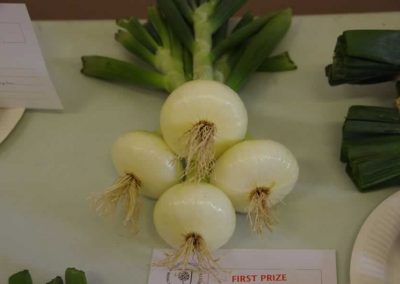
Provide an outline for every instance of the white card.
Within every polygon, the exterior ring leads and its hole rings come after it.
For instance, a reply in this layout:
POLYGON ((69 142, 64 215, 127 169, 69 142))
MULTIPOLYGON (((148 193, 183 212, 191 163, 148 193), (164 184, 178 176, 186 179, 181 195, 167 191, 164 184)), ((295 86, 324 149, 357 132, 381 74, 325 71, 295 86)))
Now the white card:
MULTIPOLYGON (((336 263, 336 254, 334 250, 256 250, 234 249, 232 250, 219 250, 215 253, 215 257, 219 259, 219 264, 225 272, 220 272, 218 276, 220 282, 213 276, 207 273, 201 273, 189 270, 175 269, 170 270, 152 264, 148 284, 229 284, 243 283, 262 284, 275 284, 279 283, 290 284, 337 284, 336 263)), ((152 263, 159 263, 164 257, 166 250, 155 249, 153 253, 152 263)))
POLYGON ((48 109, 62 109, 62 105, 54 87, 50 80, 49 75, 44 62, 25 4, 0 4, 0 107, 18 107, 48 109))

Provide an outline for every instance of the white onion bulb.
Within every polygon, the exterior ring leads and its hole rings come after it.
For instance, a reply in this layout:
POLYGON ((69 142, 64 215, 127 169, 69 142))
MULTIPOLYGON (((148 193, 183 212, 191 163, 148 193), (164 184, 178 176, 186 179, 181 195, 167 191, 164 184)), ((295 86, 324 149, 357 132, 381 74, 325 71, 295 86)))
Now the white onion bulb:
POLYGON ((205 178, 210 172, 214 161, 221 153, 234 144, 244 139, 247 131, 247 122, 248 124, 247 112, 243 103, 238 95, 231 89, 225 85, 216 81, 198 80, 190 81, 180 86, 169 95, 161 110, 160 120, 161 132, 166 142, 177 155, 187 160, 187 167, 184 172, 188 175, 190 171, 195 172, 194 176, 198 180, 205 178))
POLYGON ((170 267, 174 266, 179 263, 186 267, 189 263, 194 262, 196 266, 202 270, 212 270, 216 264, 211 255, 210 251, 214 250, 224 245, 231 237, 235 229, 236 219, 235 211, 230 200, 221 190, 210 184, 204 183, 182 183, 174 186, 165 192, 158 200, 155 206, 154 213, 154 223, 157 231, 161 238, 171 246, 176 249, 176 252, 170 255, 163 261, 163 265, 170 267))
POLYGON ((243 213, 248 213, 252 228, 256 233, 261 233, 265 226, 270 227, 274 221, 270 208, 281 201, 293 188, 298 178, 299 170, 298 164, 294 156, 286 147, 279 143, 269 140, 255 140, 240 142, 225 152, 217 161, 213 172, 211 176, 211 183, 222 189, 228 195, 237 211, 243 213))
POLYGON ((155 199, 161 196, 163 192, 174 184, 178 183, 183 174, 181 164, 174 153, 170 149, 159 135, 153 133, 142 131, 136 131, 127 133, 119 138, 113 145, 112 154, 112 158, 117 171, 121 175, 128 173, 134 174, 141 182, 141 193, 146 196, 155 199))
POLYGON ((150 198, 157 198, 167 189, 173 185, 179 183, 183 175, 182 165, 175 155, 168 147, 161 137, 153 133, 142 131, 136 131, 127 133, 118 138, 114 144, 112 150, 112 158, 114 165, 120 176, 114 184, 103 194, 96 201, 96 210, 102 215, 114 212, 119 201, 125 203, 126 209, 124 224, 131 223, 135 225, 138 213, 138 209, 137 202, 139 193, 150 198))

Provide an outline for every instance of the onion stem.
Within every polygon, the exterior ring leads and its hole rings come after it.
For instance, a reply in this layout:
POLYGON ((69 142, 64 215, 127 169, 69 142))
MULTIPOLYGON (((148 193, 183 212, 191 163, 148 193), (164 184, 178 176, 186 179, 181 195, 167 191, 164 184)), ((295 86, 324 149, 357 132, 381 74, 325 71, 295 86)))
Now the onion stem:
POLYGON ((146 62, 150 64, 154 64, 154 54, 150 51, 138 41, 129 33, 125 31, 119 30, 115 35, 115 39, 124 46, 127 50, 131 52, 146 62))
POLYGON ((166 88, 169 90, 173 90, 184 83, 186 80, 184 73, 184 68, 183 64, 181 60, 177 60, 173 55, 170 48, 159 48, 156 54, 155 58, 155 62, 154 66, 161 72, 165 75, 166 88))
POLYGON ((148 9, 148 15, 149 21, 150 21, 157 32, 161 40, 164 47, 169 48, 170 44, 170 42, 168 30, 165 23, 156 7, 150 6, 148 9))
POLYGON ((176 36, 181 42, 188 50, 192 51, 193 41, 194 41, 191 29, 187 23, 184 17, 176 5, 175 1, 169 0, 157 0, 158 7, 159 7, 166 19, 166 20, 174 32, 176 36))
POLYGON ((285 52, 268 58, 261 64, 257 70, 257 72, 277 72, 294 70, 298 69, 296 65, 290 57, 288 52, 285 52))
POLYGON ((177 6, 181 12, 182 16, 186 19, 185 20, 191 23, 193 22, 192 9, 192 8, 188 2, 187 0, 176 0, 174 1, 177 6))
POLYGON ((137 18, 133 17, 132 16, 129 20, 121 19, 120 19, 116 21, 117 25, 129 31, 133 37, 137 39, 141 44, 147 47, 150 51, 154 53, 156 50, 158 46, 158 44, 154 38, 149 34, 145 27, 141 24, 137 18))
MULTIPOLYGON (((213 33, 219 29, 224 23, 228 21, 230 17, 234 15, 243 5, 246 1, 247 0, 217 0, 217 4, 213 10, 213 14, 211 18, 210 19, 210 25, 213 33)), ((208 2, 212 2, 216 0, 208 0, 208 2)))
POLYGON ((290 9, 286 9, 276 14, 266 22, 262 29, 253 36, 245 47, 244 51, 238 62, 235 65, 226 82, 226 84, 234 90, 239 90, 248 79, 250 74, 258 69, 261 64, 270 54, 286 33, 290 26, 292 13, 290 9))
POLYGON ((84 74, 88 76, 95 77, 107 80, 118 81, 137 84, 144 85, 160 89, 168 89, 165 79, 165 76, 157 72, 148 70, 127 62, 103 56, 83 56, 82 59, 83 67, 81 71, 84 74))
POLYGON ((209 21, 209 18, 213 12, 217 1, 210 1, 203 4, 194 11, 193 16, 194 39, 193 46, 193 78, 196 79, 213 80, 213 71, 211 55, 212 43, 212 28, 209 21))
POLYGON ((260 66, 270 54, 289 28, 291 17, 291 9, 268 13, 261 17, 255 17, 249 13, 245 14, 232 30, 228 29, 229 20, 244 4, 247 0, 156 0, 157 6, 148 7, 148 21, 142 24, 137 18, 121 19, 117 20, 117 25, 127 31, 119 31, 115 37, 124 47, 159 72, 162 78, 155 76, 150 70, 141 75, 142 67, 123 66, 128 75, 117 71, 111 65, 122 65, 115 62, 110 65, 110 59, 104 64, 96 67, 94 63, 91 69, 82 73, 86 75, 108 80, 116 80, 160 88, 170 93, 185 82, 192 80, 216 80, 224 83, 236 91, 242 87, 252 73, 256 71, 280 71, 293 70, 295 67, 287 57, 281 57, 275 58, 266 65, 260 66))
POLYGON ((219 43, 213 50, 211 55, 213 60, 214 61, 227 51, 232 49, 243 43, 247 39, 253 35, 261 29, 271 17, 274 14, 270 14, 252 21, 248 23, 244 26, 236 30, 227 38, 219 43))

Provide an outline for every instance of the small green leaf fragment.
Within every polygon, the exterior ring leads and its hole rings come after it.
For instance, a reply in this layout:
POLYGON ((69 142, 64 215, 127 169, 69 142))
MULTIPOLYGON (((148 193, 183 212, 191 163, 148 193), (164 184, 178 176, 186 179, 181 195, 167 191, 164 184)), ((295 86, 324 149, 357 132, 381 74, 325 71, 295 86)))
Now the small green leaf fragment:
POLYGON ((58 276, 52 280, 46 284, 62 284, 64 283, 61 277, 59 276, 58 276))
POLYGON ((30 274, 28 270, 24 270, 19 272, 18 272, 9 277, 8 283, 11 284, 32 284, 32 279, 30 274))
POLYGON ((65 273, 65 278, 66 284, 87 284, 87 280, 84 272, 80 270, 73 268, 67 268, 66 272, 65 273))

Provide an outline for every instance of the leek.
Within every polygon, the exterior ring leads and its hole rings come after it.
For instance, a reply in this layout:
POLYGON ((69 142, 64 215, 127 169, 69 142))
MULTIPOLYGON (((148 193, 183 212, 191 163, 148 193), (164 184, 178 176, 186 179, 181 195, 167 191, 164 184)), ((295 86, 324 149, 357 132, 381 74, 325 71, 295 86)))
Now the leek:
POLYGON ((386 156, 380 155, 372 159, 367 158, 365 159, 359 159, 352 161, 348 164, 347 170, 355 184, 359 189, 361 191, 365 191, 400 184, 400 156, 398 155, 394 156, 390 155, 386 156))
POLYGON ((359 190, 364 191, 400 184, 400 115, 397 109, 371 106, 351 106, 349 110, 343 126, 343 134, 341 152, 341 161, 347 164, 346 170, 349 175, 359 190))
MULTIPOLYGON (((361 191, 384 187, 400 183, 400 117, 398 109, 368 106, 352 106, 349 110, 342 130, 343 134, 341 150, 341 161, 347 163, 347 172, 357 187, 361 191)), ((324 69, 330 85, 351 84, 371 84, 399 80, 400 72, 400 31, 392 30, 348 30, 338 37, 334 52, 333 62, 324 69)), ((400 83, 396 82, 396 87, 400 96, 400 83)), ((400 109, 400 99, 397 97, 396 104, 400 109)))
POLYGON ((398 80, 400 73, 400 39, 400 31, 392 30, 348 30, 338 37, 334 53, 333 63, 327 66, 325 71, 330 85, 337 85, 346 83, 353 84, 370 84, 398 80))

